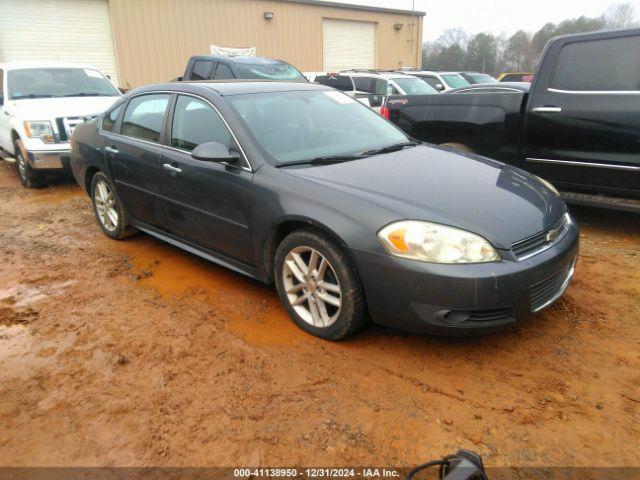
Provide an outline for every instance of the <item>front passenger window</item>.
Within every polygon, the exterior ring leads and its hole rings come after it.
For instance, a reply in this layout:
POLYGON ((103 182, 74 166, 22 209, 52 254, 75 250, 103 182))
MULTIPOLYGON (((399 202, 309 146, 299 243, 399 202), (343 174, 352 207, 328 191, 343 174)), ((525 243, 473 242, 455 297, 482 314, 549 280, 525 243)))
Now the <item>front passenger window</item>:
POLYGON ((170 98, 170 94, 150 94, 139 96, 131 99, 126 109, 122 123, 121 130, 122 135, 133 137, 156 143, 159 143, 163 119, 170 98))
POLYGON ((229 149, 232 145, 232 138, 230 132, 217 112, 206 102, 193 97, 180 95, 177 100, 172 125, 171 146, 182 150, 191 151, 200 144, 208 142, 219 142, 229 149))

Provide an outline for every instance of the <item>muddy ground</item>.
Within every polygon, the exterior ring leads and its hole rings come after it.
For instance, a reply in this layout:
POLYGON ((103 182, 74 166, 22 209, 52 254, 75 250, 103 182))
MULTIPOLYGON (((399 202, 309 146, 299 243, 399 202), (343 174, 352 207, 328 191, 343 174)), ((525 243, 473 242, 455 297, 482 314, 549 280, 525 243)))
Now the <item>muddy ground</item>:
POLYGON ((141 234, 119 243, 103 235, 94 220, 89 200, 72 181, 37 190, 22 189, 11 166, 3 162, 0 166, 0 465, 218 466, 259 465, 412 465, 466 447, 481 453, 489 466, 640 466, 640 216, 587 209, 572 209, 582 226, 582 249, 574 281, 563 300, 531 322, 501 334, 465 340, 437 339, 372 326, 345 342, 327 343, 299 331, 285 315, 274 290, 141 234))

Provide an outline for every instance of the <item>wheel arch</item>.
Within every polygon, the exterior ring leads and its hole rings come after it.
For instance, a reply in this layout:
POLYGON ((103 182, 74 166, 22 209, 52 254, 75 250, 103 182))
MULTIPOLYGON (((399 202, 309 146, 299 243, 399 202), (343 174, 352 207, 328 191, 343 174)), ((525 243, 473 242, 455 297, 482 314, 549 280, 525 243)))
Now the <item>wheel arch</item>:
POLYGON ((318 221, 302 216, 290 216, 279 220, 270 230, 262 243, 261 250, 261 265, 264 270, 265 277, 270 284, 274 281, 274 266, 275 254, 278 246, 285 237, 295 231, 303 229, 310 229, 315 230, 331 239, 341 246, 356 268, 356 271, 359 273, 356 263, 343 239, 332 229, 318 221))
POLYGON ((87 194, 91 195, 91 184, 94 176, 97 173, 102 171, 97 167, 95 166, 91 166, 89 167, 88 167, 85 173, 84 183, 84 187, 87 194))

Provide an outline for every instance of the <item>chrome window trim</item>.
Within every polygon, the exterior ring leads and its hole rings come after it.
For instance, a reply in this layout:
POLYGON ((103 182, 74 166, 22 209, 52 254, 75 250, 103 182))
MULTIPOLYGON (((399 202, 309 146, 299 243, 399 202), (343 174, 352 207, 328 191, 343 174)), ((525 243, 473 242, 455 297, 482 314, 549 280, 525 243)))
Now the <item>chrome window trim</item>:
POLYGON ((550 92, 557 93, 569 94, 578 95, 640 95, 640 90, 627 90, 629 91, 621 90, 613 90, 609 91, 603 90, 602 91, 598 90, 587 91, 577 90, 569 90, 557 89, 549 87, 547 90, 550 92))
MULTIPOLYGON (((209 104, 217 113, 231 134, 239 148, 244 159, 248 166, 245 165, 241 167, 224 162, 220 162, 220 164, 242 169, 253 173, 254 171, 250 162, 235 134, 224 117, 217 108, 207 99, 199 95, 181 91, 159 90, 157 91, 141 92, 127 98, 123 103, 128 103, 134 98, 145 95, 161 94, 180 95, 192 96, 209 104)), ((102 122, 104 118, 105 112, 100 119, 98 133, 106 135, 112 135, 118 137, 124 138, 167 149, 178 151, 190 155, 189 151, 177 148, 157 142, 154 142, 113 132, 105 131, 102 128, 102 122)), ((115 106, 108 111, 110 112, 118 106, 115 106)), ((169 136, 172 134, 169 131, 169 136)), ((169 137, 169 142, 172 140, 169 137)))
POLYGON ((501 87, 493 87, 471 88, 467 88, 453 92, 455 94, 460 93, 471 92, 484 91, 488 91, 491 93, 502 93, 506 92, 526 93, 520 90, 513 88, 505 87, 501 87), (492 92, 492 90, 496 90, 494 91, 492 92))
POLYGON ((560 164, 564 165, 589 167, 619 170, 630 171, 640 171, 640 166, 622 165, 599 163, 564 160, 551 159, 531 158, 526 158, 526 160, 530 162, 541 163, 560 164))

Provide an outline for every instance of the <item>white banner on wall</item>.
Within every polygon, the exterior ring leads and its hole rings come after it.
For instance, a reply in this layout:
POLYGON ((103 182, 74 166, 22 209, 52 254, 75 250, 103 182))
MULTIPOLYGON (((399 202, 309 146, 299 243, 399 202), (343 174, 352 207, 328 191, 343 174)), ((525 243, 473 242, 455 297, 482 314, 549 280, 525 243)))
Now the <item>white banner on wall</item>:
POLYGON ((256 47, 248 47, 242 48, 226 47, 215 45, 210 45, 210 51, 212 55, 237 56, 255 56, 256 52, 256 47))

